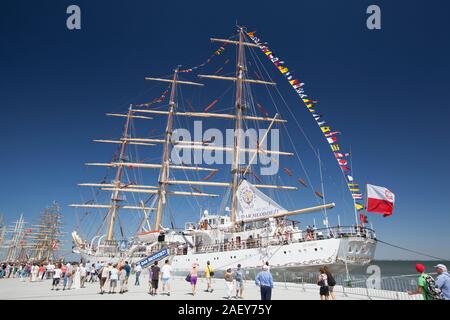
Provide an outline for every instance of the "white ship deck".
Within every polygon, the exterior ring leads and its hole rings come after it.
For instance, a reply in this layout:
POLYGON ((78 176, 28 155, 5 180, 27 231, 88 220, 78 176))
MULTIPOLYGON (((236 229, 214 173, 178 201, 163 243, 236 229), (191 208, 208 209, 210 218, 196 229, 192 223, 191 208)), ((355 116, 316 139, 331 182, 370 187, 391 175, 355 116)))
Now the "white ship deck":
MULTIPOLYGON (((225 283, 223 279, 214 279, 213 284, 214 292, 210 293, 204 292, 206 285, 205 279, 200 278, 197 285, 197 294, 192 297, 190 284, 186 282, 183 278, 178 277, 172 280, 172 291, 171 296, 164 295, 150 296, 148 293, 148 281, 147 277, 141 277, 141 286, 134 286, 134 276, 130 277, 129 292, 125 294, 108 294, 100 295, 98 282, 86 284, 86 288, 79 289, 51 291, 51 280, 45 280, 41 282, 22 282, 18 279, 0 279, 0 300, 7 300, 122 300, 224 300, 226 295, 225 283)), ((358 300, 379 299, 390 300, 421 299, 421 296, 408 296, 407 294, 398 292, 381 290, 376 290, 361 288, 345 288, 344 292, 342 287, 336 285, 335 290, 337 300, 358 300)), ((275 282, 272 294, 272 300, 319 300, 319 289, 317 285, 309 284, 298 284, 279 282, 275 282)), ((252 281, 246 281, 244 289, 244 300, 260 300, 259 289, 252 281)), ((157 291, 160 293, 161 287, 157 291)))

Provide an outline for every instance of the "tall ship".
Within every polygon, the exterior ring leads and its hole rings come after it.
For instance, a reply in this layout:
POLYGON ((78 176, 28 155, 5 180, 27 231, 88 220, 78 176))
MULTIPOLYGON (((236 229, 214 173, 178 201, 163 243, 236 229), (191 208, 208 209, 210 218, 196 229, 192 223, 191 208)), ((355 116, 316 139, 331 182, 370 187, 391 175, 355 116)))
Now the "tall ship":
MULTIPOLYGON (((147 77, 146 80, 163 84, 165 90, 161 97, 146 103, 130 105, 126 113, 107 113, 108 116, 124 120, 122 134, 114 139, 99 139, 94 142, 116 145, 117 149, 111 162, 90 162, 85 165, 106 168, 108 174, 98 182, 80 183, 78 186, 92 188, 94 199, 71 205, 81 216, 77 229, 72 232, 73 252, 79 254, 85 262, 115 262, 126 260, 136 263, 162 250, 166 252, 175 272, 187 272, 195 262, 202 266, 208 261, 220 272, 239 263, 247 270, 259 270, 267 261, 273 270, 292 271, 316 271, 319 266, 327 265, 337 272, 369 264, 373 259, 377 242, 374 231, 357 218, 358 213, 355 208, 355 223, 347 226, 330 224, 328 214, 336 205, 332 202, 326 203, 322 179, 322 190, 311 192, 317 196, 314 205, 301 206, 297 191, 311 186, 303 179, 297 179, 301 185, 282 185, 280 181, 293 175, 292 170, 281 165, 285 159, 299 160, 294 141, 301 130, 284 129, 288 136, 278 138, 283 146, 291 142, 292 152, 281 151, 274 145, 277 140, 279 127, 286 128, 287 122, 282 116, 290 113, 288 104, 273 109, 272 115, 258 102, 257 93, 265 89, 269 92, 277 84, 270 78, 263 77, 265 69, 258 56, 260 46, 243 27, 239 27, 236 35, 226 39, 211 38, 211 42, 220 44, 219 48, 204 64, 186 69, 177 67, 169 77, 147 77), (230 85, 226 92, 230 93, 231 107, 216 112, 219 99, 215 99, 202 112, 196 111, 185 97, 190 90, 205 90, 210 84, 216 92, 222 84, 230 85), (199 74, 209 62, 222 55, 225 49, 236 55, 222 63, 233 70, 229 73, 222 72, 223 66, 211 74, 199 74), (221 129, 209 129, 198 137, 192 137, 182 128, 191 126, 198 119, 204 125, 221 126, 221 129), (316 214, 324 227, 304 226, 296 220, 307 214, 316 214), (197 154, 210 160, 222 155, 228 160, 222 164, 212 161, 194 161, 197 154), (96 219, 98 223, 89 226, 93 233, 87 235, 85 221, 96 219), (261 159, 267 160, 278 169, 267 174, 268 162, 263 165, 261 159), (232 137, 227 144, 223 138, 228 130, 232 131, 232 137), (198 218, 191 222, 184 222, 186 218, 198 214, 198 218), (203 188, 219 190, 219 192, 204 192, 203 188), (153 132, 162 124, 162 133, 153 132), (192 79, 181 78, 192 75, 192 79), (141 157, 145 152, 149 157, 141 157)), ((322 164, 319 157, 319 170, 322 178, 322 164)), ((219 97, 226 95, 222 90, 219 97)))
POLYGON ((62 216, 61 209, 57 202, 53 202, 53 204, 45 208, 35 223, 31 223, 27 222, 22 213, 16 221, 9 226, 3 225, 0 219, 0 258, 5 261, 10 262, 18 262, 23 263, 27 262, 46 263, 50 261, 56 261, 60 259, 59 252, 61 245, 64 241, 62 238, 65 233, 62 230, 62 216))

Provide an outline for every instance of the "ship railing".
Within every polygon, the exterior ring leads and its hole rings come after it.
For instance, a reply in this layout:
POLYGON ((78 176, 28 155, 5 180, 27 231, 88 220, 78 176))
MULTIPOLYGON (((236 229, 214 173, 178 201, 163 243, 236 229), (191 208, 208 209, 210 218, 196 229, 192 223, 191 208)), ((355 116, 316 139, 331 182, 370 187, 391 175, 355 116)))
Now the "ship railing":
MULTIPOLYGON (((397 276, 381 277, 377 279, 370 276, 366 277, 348 277, 344 274, 333 275, 336 281, 334 288, 334 292, 339 295, 340 294, 350 298, 360 298, 378 300, 382 299, 391 300, 423 300, 422 295, 409 295, 407 291, 416 291, 418 274, 399 275, 397 276)), ((305 291, 316 290, 319 292, 318 280, 319 272, 289 272, 278 272, 274 277, 281 279, 284 283, 285 289, 299 289, 305 291)), ((428 273, 435 278, 436 273, 428 273)))
POLYGON ((294 231, 286 228, 286 232, 280 232, 272 236, 263 236, 248 238, 244 240, 235 238, 230 241, 220 242, 220 243, 204 245, 198 244, 194 246, 194 253, 207 253, 246 249, 257 248, 262 248, 269 245, 273 246, 301 242, 322 240, 338 238, 354 237, 372 239, 376 239, 375 232, 371 229, 358 226, 337 226, 339 227, 334 227, 318 229, 314 229, 294 231))

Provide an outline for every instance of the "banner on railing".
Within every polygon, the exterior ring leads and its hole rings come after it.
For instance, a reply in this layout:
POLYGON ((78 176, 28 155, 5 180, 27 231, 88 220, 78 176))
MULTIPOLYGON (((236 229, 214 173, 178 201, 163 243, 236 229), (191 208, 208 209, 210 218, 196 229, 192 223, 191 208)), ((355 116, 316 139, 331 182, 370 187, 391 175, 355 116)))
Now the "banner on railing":
POLYGON ((165 248, 149 256, 148 257, 137 262, 136 265, 140 265, 143 269, 144 268, 151 264, 152 262, 163 259, 169 255, 169 250, 166 248, 165 248))

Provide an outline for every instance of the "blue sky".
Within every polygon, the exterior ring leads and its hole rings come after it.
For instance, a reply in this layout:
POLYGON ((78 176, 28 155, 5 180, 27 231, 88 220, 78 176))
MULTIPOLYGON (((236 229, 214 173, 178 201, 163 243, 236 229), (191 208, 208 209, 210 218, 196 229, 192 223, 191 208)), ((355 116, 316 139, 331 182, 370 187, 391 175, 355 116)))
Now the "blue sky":
MULTIPOLYGON (((145 76, 167 76, 178 63, 188 67, 203 62, 218 46, 209 42, 211 36, 227 38, 234 34, 236 21, 257 33, 305 84, 305 90, 320 103, 318 107, 332 127, 342 132, 341 144, 352 150, 354 175, 360 184, 370 183, 387 187, 396 194, 395 213, 389 218, 368 214, 380 239, 434 255, 450 258, 445 244, 450 242, 449 233, 450 223, 445 202, 449 197, 448 140, 450 45, 448 41, 449 24, 447 14, 450 5, 444 1, 293 1, 223 2, 215 5, 211 2, 111 1, 44 1, 31 4, 26 1, 17 1, 2 5, 0 28, 0 102, 2 113, 0 119, 2 184, 0 188, 0 211, 10 223, 22 212, 32 221, 45 206, 56 200, 62 205, 67 231, 72 230, 83 212, 68 208, 67 204, 90 199, 89 190, 80 190, 76 183, 100 181, 106 172, 102 169, 84 167, 85 162, 110 161, 115 150, 114 146, 93 144, 92 139, 119 137, 123 121, 105 117, 105 112, 124 112, 130 103, 146 102, 160 95, 166 85, 143 81, 145 76), (82 30, 70 31, 66 28, 66 7, 71 4, 80 5, 82 14, 82 30), (382 30, 371 31, 366 28, 366 7, 378 3, 382 12, 382 30)), ((348 223, 352 223, 351 203, 335 161, 314 120, 274 67, 259 53, 261 59, 314 146, 320 150, 325 169, 324 178, 327 199, 338 204, 329 215, 334 224, 338 215, 348 223)), ((206 89, 196 90, 183 89, 183 97, 189 97, 200 112, 229 85, 206 81, 206 89)), ((317 162, 303 135, 297 134, 296 147, 316 190, 320 190, 317 162)), ((197 219, 200 208, 186 209, 186 200, 176 199, 171 204, 179 228, 185 221, 197 219)), ((288 208, 295 208, 315 204, 316 199, 303 190, 286 198, 288 208)), ((295 186, 295 178, 305 176, 297 162, 288 159, 285 165, 296 173, 294 179, 279 173, 279 181, 295 186)), ((410 258, 415 257, 380 244, 376 258, 410 258)), ((162 121, 144 124, 141 134, 162 131, 162 121)), ((205 73, 212 73, 224 63, 221 56, 205 69, 205 73)), ((297 217, 305 225, 321 220, 320 215, 297 217)), ((159 162, 156 152, 146 150, 141 157, 159 162)), ((204 201, 200 207, 218 208, 219 203, 204 201)), ((269 112, 274 113, 266 96, 260 99, 269 112)), ((213 107, 217 110, 229 106, 230 98, 213 107)), ((288 114, 281 114, 288 119, 291 133, 296 129, 288 114)), ((234 51, 227 48, 225 57, 234 59, 234 51)), ((184 79, 200 81, 189 74, 184 79)), ((291 152, 291 146, 286 142, 283 146, 291 152)), ((149 173, 147 185, 155 173, 149 173)))

